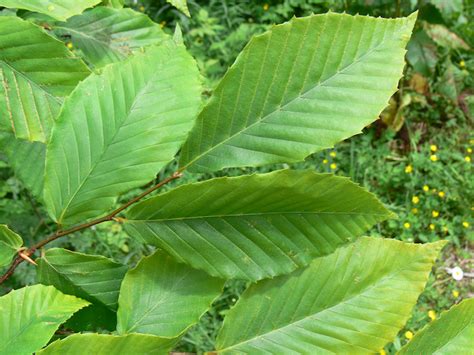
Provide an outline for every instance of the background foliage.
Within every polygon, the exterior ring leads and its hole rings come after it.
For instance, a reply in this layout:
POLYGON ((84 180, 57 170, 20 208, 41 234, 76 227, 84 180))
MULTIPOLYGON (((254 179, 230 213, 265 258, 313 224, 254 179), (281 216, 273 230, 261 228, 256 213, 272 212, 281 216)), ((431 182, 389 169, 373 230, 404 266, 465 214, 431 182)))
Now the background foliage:
MULTIPOLYGON (((360 0, 332 1, 309 0, 261 1, 216 0, 187 2, 191 18, 177 10, 164 0, 130 1, 127 5, 146 14, 167 32, 172 33, 179 22, 185 44, 198 62, 205 81, 204 97, 209 96, 216 84, 253 34, 261 33, 276 23, 287 21, 294 15, 301 16, 329 11, 368 14, 375 16, 394 17, 409 15, 414 9, 419 9, 419 17, 407 56, 408 65, 400 86, 380 120, 364 130, 364 134, 352 138, 336 146, 335 150, 315 154, 296 166, 348 176, 377 195, 399 218, 375 226, 366 234, 422 243, 443 240, 450 241, 414 311, 411 319, 386 351, 398 349, 422 327, 452 305, 473 296, 472 276, 474 264, 473 242, 474 184, 472 168, 474 97, 474 56, 472 50, 474 43, 474 5, 469 1, 360 0), (464 270, 465 277, 457 282, 448 271, 457 265, 464 270)), ((23 236, 27 245, 40 238, 54 227, 45 222, 48 216, 13 173, 6 157, 2 155, 0 162, 0 223, 8 221, 11 228, 23 236)), ((54 245, 81 252, 105 255, 125 264, 134 265, 141 256, 150 254, 152 249, 127 236, 119 223, 108 223, 83 232, 83 237, 57 241, 54 245)), ((216 332, 223 318, 246 286, 243 282, 232 281, 226 284, 224 291, 198 325, 189 330, 179 345, 179 349, 199 352, 214 349, 216 332)), ((35 269, 22 264, 19 270, 0 291, 2 295, 12 288, 17 288, 35 281, 35 269)), ((230 169, 226 173, 232 175, 253 171, 266 172, 271 168, 257 169, 230 169)), ((196 177, 189 175, 182 179, 191 182, 196 177)))

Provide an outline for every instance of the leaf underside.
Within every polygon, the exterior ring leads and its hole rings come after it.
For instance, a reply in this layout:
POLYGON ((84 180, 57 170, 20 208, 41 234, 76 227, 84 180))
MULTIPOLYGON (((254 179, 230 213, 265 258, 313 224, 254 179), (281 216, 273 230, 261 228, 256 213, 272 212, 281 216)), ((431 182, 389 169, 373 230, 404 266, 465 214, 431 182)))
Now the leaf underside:
POLYGON ((161 46, 149 48, 145 54, 138 54, 126 61, 107 66, 100 75, 95 73, 78 85, 72 94, 66 99, 60 115, 57 120, 46 154, 45 192, 44 199, 51 217, 60 224, 67 225, 104 214, 113 206, 118 195, 130 189, 141 186, 151 181, 162 167, 172 160, 193 124, 200 102, 200 88, 199 75, 195 62, 182 46, 176 46, 171 41, 161 46))
POLYGON ((65 36, 72 41, 74 46, 80 49, 86 60, 97 68, 103 67, 104 65, 121 61, 140 48, 158 44, 169 38, 164 32, 159 25, 154 22, 144 14, 128 9, 117 9, 105 7, 96 7, 80 15, 73 17, 66 22, 54 24, 53 27, 55 33, 60 36, 65 36))
POLYGON ((177 337, 193 324, 197 323, 199 319, 208 309, 213 301, 222 291, 224 281, 212 277, 201 271, 193 269, 185 265, 176 262, 164 252, 157 252, 151 256, 143 259, 135 269, 128 272, 122 284, 119 301, 119 310, 117 316, 117 330, 118 334, 133 333, 142 333, 168 337, 177 337))
POLYGON ((218 178, 199 183, 185 185, 169 192, 149 199, 135 205, 128 214, 124 225, 127 232, 134 237, 141 237, 148 243, 163 249, 180 261, 219 277, 257 280, 290 272, 301 266, 306 265, 315 257, 332 253, 337 247, 353 240, 375 224, 393 216, 374 196, 347 179, 327 174, 317 174, 311 171, 300 171, 282 170, 267 174, 260 174, 229 178, 218 178))
POLYGON ((428 244, 407 244, 393 240, 362 237, 354 243, 338 249, 335 253, 314 260, 309 267, 289 275, 259 282, 246 290, 234 308, 229 311, 217 340, 216 346, 219 352, 248 353, 302 353, 306 354, 327 353, 377 353, 385 344, 393 339, 409 317, 418 297, 425 285, 434 262, 444 242, 428 244))
POLYGON ((180 165, 195 173, 216 171, 226 167, 259 166, 267 164, 301 161, 310 154, 329 147, 340 141, 360 132, 363 128, 376 119, 395 91, 404 66, 405 46, 409 38, 416 18, 415 14, 407 18, 387 19, 329 13, 302 18, 294 18, 290 22, 273 27, 270 31, 251 40, 215 90, 211 99, 200 115, 182 151, 180 165))
POLYGON ((17 253, 19 248, 23 245, 23 241, 21 237, 10 229, 9 229, 7 225, 0 224, 0 268, 1 268, 9 264, 17 253))

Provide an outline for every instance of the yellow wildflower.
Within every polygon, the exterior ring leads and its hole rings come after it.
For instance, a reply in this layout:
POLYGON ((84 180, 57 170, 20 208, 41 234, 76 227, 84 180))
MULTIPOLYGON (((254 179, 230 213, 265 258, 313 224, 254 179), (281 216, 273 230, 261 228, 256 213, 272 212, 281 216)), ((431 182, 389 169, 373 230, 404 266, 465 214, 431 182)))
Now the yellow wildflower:
POLYGON ((439 215, 439 211, 433 210, 432 212, 432 216, 433 218, 437 218, 439 215))
POLYGON ((72 49, 73 48, 73 44, 70 42, 69 41, 66 45, 66 46, 68 49, 72 49))
POLYGON ((330 152, 330 156, 332 157, 336 157, 336 155, 337 155, 335 151, 331 151, 333 152, 330 152))
POLYGON ((471 162, 471 158, 469 156, 465 156, 464 160, 467 162, 471 162))
POLYGON ((410 174, 408 173, 412 173, 413 169, 411 165, 407 165, 405 168, 405 173, 410 174))
POLYGON ((383 349, 382 348, 379 352, 379 355, 386 355, 386 351, 383 349))
POLYGON ((465 150, 469 153, 472 153, 472 148, 468 148, 465 150))
POLYGON ((430 224, 429 227, 430 230, 435 230, 435 225, 434 224, 430 224))
POLYGON ((435 320, 436 318, 436 312, 432 310, 429 310, 428 312, 428 316, 431 320, 435 320))
POLYGON ((438 149, 436 145, 430 145, 430 149, 432 152, 436 152, 438 149))
POLYGON ((263 5, 263 10, 266 11, 268 10, 270 6, 268 5, 270 4, 266 3, 263 5))
POLYGON ((418 209, 417 208, 413 208, 412 211, 413 214, 417 214, 418 213, 418 209))
POLYGON ((406 331, 405 334, 404 333, 406 339, 411 340, 413 337, 414 336, 412 332, 410 331, 406 331))
POLYGON ((469 222, 465 221, 462 223, 462 224, 464 228, 469 228, 470 226, 469 222))
POLYGON ((162 21, 161 23, 160 21, 160 27, 163 28, 164 28, 167 22, 166 21, 162 21))
POLYGON ((437 155, 434 154, 430 156, 430 160, 434 162, 436 162, 438 159, 437 155))
POLYGON ((454 298, 458 298, 459 296, 459 291, 458 290, 454 290, 453 289, 452 294, 454 298))
POLYGON ((413 196, 412 198, 412 202, 413 204, 417 204, 421 201, 420 200, 418 196, 413 196))
POLYGON ((337 168, 337 164, 333 163, 331 165, 330 163, 330 167, 333 171, 334 170, 337 168))
POLYGON ((441 191, 438 193, 438 195, 440 198, 444 198, 445 196, 445 192, 441 191))
POLYGON ((411 227, 410 223, 406 222, 405 221, 404 226, 405 229, 409 229, 411 227))
POLYGON ((143 5, 139 7, 139 11, 142 12, 146 11, 145 10, 145 8, 143 5))
POLYGON ((423 187, 423 191, 428 192, 429 190, 429 186, 428 185, 424 185, 423 187))
POLYGON ((323 164, 328 164, 328 160, 326 159, 324 159, 323 162, 323 164))
POLYGON ((459 65, 461 69, 465 68, 465 61, 463 60, 462 59, 459 63, 459 65))

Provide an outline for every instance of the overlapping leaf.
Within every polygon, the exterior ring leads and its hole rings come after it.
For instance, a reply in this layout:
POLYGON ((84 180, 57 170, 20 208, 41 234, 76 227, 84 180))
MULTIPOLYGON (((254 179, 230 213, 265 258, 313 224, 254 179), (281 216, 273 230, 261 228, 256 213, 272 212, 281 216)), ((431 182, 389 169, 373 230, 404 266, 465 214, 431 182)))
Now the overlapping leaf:
POLYGON ((412 309, 427 280, 433 264, 444 242, 423 245, 407 244, 393 240, 362 237, 354 243, 338 249, 335 253, 314 260, 308 268, 270 280, 264 280, 246 290, 234 308, 228 313, 216 344, 218 352, 241 353, 305 353, 309 354, 328 353, 373 353, 379 351, 385 344, 393 339, 409 317, 412 309))
POLYGON ((460 304, 454 306, 448 311, 442 314, 440 318, 429 324, 418 333, 399 352, 400 355, 407 354, 444 354, 448 355, 455 354, 469 354, 473 352, 474 330, 474 299, 463 300, 460 304))
POLYGON ((69 295, 64 295, 53 287, 40 285, 36 285, 15 290, 0 298, 0 354, 30 354, 37 351, 47 344, 61 323, 68 319, 72 314, 87 305, 88 302, 69 295))
POLYGON ((101 2, 101 0, 28 0, 0 0, 0 6, 12 8, 24 9, 45 14, 59 20, 65 20, 71 16, 79 14, 86 9, 95 5, 101 2))
POLYGON ((188 8, 187 1, 185 0, 167 0, 168 4, 169 3, 185 14, 186 16, 190 17, 189 9, 188 8))
POLYGON ((22 238, 17 234, 11 230, 6 225, 0 224, 0 268, 1 268, 9 264, 17 253, 19 249, 23 244, 22 238))
POLYGON ((131 334, 120 336, 88 333, 90 334, 74 334, 62 340, 55 341, 46 348, 38 353, 46 355, 73 355, 96 354, 133 355, 156 354, 168 354, 175 342, 174 340, 143 334, 131 334))
POLYGON ((96 8, 74 17, 63 23, 56 24, 53 26, 55 33, 61 36, 65 36, 72 41, 73 45, 81 50, 87 61, 91 63, 96 67, 101 67, 107 64, 121 61, 135 51, 146 46, 161 43, 168 38, 159 25, 150 20, 145 14, 134 11, 130 9, 118 9, 107 7, 96 7, 96 8))
POLYGON ((210 276, 203 272, 178 263, 163 252, 156 252, 155 254, 142 260, 136 268, 128 272, 124 279, 120 293, 119 306, 117 317, 117 330, 119 334, 132 333, 143 333, 169 337, 177 337, 192 325, 196 323, 199 319, 208 309, 215 298, 221 293, 224 281, 210 276))
POLYGON ((46 156, 45 201, 51 216, 60 224, 70 224, 103 214, 113 205, 118 195, 128 190, 145 184, 153 179, 158 171, 173 158, 193 124, 200 102, 200 90, 199 75, 194 61, 184 48, 170 41, 165 45, 151 47, 143 54, 138 54, 126 61, 107 66, 100 75, 92 75, 80 84, 65 102, 53 132, 46 156))
POLYGON ((307 265, 314 257, 331 253, 342 244, 350 242, 376 223, 392 216, 374 196, 347 179, 327 174, 319 174, 309 171, 283 170, 267 174, 243 176, 232 178, 219 178, 203 182, 181 186, 174 190, 139 203, 128 214, 125 226, 130 235, 142 237, 145 241, 165 250, 178 260, 216 276, 226 278, 241 278, 255 280, 290 272, 300 266, 307 265))
POLYGON ((89 75, 89 70, 81 60, 68 51, 64 44, 45 33, 41 28, 31 23, 12 16, 0 16, 0 85, 0 131, 13 133, 16 137, 28 140, 45 142, 48 137, 50 128, 59 110, 63 97, 69 94, 79 81, 89 75))
POLYGON ((202 112, 182 151, 180 165, 193 172, 211 172, 227 167, 260 166, 265 164, 300 161, 310 154, 329 147, 342 140, 360 132, 367 125, 376 119, 396 89, 404 64, 405 47, 417 16, 413 15, 407 18, 387 19, 329 13, 302 18, 294 18, 288 23, 274 27, 268 32, 251 40, 217 87, 211 99, 202 112))

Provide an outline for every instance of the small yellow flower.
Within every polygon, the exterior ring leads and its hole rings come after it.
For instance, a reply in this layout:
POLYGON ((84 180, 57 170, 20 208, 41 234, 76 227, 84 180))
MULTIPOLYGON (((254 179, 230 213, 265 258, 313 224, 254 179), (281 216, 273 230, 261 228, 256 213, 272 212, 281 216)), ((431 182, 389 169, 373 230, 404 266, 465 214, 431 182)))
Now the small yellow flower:
POLYGON ((439 211, 433 210, 432 212, 432 216, 433 218, 437 218, 439 215, 439 211))
POLYGON ((406 331, 405 334, 404 333, 406 339, 411 340, 413 337, 414 336, 412 332, 410 331, 406 331))
POLYGON ((405 221, 404 226, 405 229, 409 229, 411 227, 410 223, 406 222, 405 221))
POLYGON ((326 159, 324 159, 323 162, 323 164, 328 164, 328 160, 326 159))
POLYGON ((412 202, 413 204, 417 204, 421 201, 420 200, 418 196, 413 196, 412 198, 412 202))
POLYGON ((424 185, 423 187, 423 191, 428 192, 429 190, 429 186, 428 185, 424 185))
POLYGON ((69 41, 66 45, 68 49, 72 49, 73 48, 73 44, 70 42, 69 41))
POLYGON ((452 294, 454 298, 458 298, 459 296, 459 291, 458 290, 454 290, 453 289, 452 294))
POLYGON ((469 153, 472 153, 472 148, 468 148, 465 150, 469 153))
POLYGON ((379 352, 379 355, 386 355, 386 351, 383 349, 382 348, 379 352))
POLYGON ((430 149, 432 152, 436 152, 438 149, 436 145, 430 145, 430 149))
POLYGON ((418 209, 417 208, 413 208, 412 211, 413 214, 417 214, 418 213, 418 209))
POLYGON ((162 21, 161 23, 160 21, 160 27, 163 28, 164 28, 167 22, 166 21, 162 21))
POLYGON ((139 8, 140 13, 141 12, 144 12, 145 10, 145 8, 142 4, 139 8))
POLYGON ((333 171, 334 170, 337 168, 337 164, 333 163, 331 165, 330 163, 330 167, 333 171))
POLYGON ((429 227, 430 230, 435 230, 435 225, 434 224, 430 224, 429 227))
POLYGON ((438 193, 438 195, 440 198, 444 198, 445 196, 445 192, 441 191, 438 193))
POLYGON ((464 160, 469 163, 470 161, 471 163, 471 159, 470 156, 466 156, 465 155, 464 160))
POLYGON ((462 223, 462 224, 464 228, 469 228, 470 226, 469 222, 465 221, 462 223))
POLYGON ((462 59, 459 63, 459 65, 461 69, 465 68, 465 61, 463 60, 462 59))
POLYGON ((263 10, 266 11, 268 10, 270 6, 268 5, 270 4, 266 3, 263 5, 263 10))
POLYGON ((335 151, 331 151, 333 152, 330 152, 330 156, 332 157, 336 157, 336 155, 337 155, 335 151))
POLYGON ((432 310, 429 310, 428 312, 428 316, 431 320, 435 320, 436 318, 436 312, 432 310))
POLYGON ((438 159, 437 155, 434 154, 430 156, 430 160, 434 162, 436 162, 438 159))
POLYGON ((412 173, 413 169, 411 165, 407 165, 405 168, 405 173, 410 174, 408 173, 412 173))

